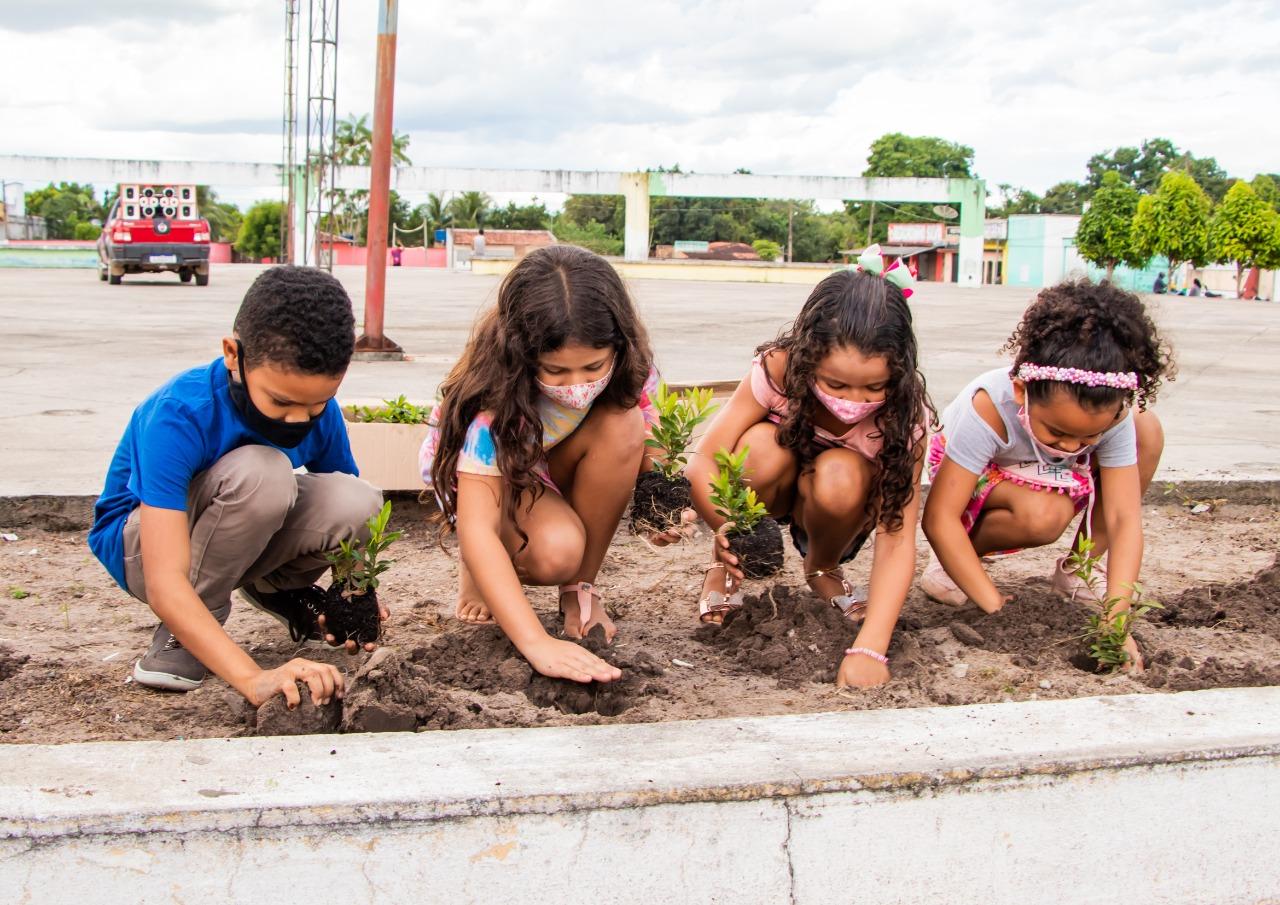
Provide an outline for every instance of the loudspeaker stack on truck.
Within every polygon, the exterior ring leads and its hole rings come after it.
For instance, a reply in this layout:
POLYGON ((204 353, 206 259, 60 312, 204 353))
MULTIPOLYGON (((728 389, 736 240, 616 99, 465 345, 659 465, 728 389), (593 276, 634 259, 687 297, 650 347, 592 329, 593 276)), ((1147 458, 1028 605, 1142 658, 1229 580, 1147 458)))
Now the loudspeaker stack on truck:
POLYGON ((209 284, 210 225, 198 212, 196 185, 159 185, 121 184, 118 197, 109 213, 98 242, 99 278, 114 285, 120 284, 125 274, 176 272, 183 284, 194 280, 200 287, 209 284))

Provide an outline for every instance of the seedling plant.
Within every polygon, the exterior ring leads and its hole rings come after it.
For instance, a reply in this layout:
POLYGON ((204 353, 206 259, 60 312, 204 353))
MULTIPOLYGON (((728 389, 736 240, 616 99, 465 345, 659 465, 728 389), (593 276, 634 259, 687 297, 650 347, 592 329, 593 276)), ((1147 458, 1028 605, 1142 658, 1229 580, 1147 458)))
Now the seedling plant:
POLYGON ((683 512, 692 506, 690 484, 683 474, 687 461, 687 454, 695 429, 714 412, 711 389, 691 387, 679 393, 672 392, 664 382, 660 382, 654 400, 658 420, 645 444, 652 460, 652 469, 641 475, 636 484, 631 511, 631 525, 634 532, 661 531, 680 524, 683 512))
POLYGON ((380 630, 377 595, 382 576, 395 561, 383 558, 384 552, 402 536, 402 532, 387 530, 393 507, 389 501, 366 524, 370 534, 367 541, 342 541, 338 551, 326 554, 334 577, 323 604, 326 629, 340 640, 352 639, 361 644, 376 641, 380 630))
POLYGON ((1094 544, 1091 539, 1080 537, 1066 564, 1102 602, 1101 608, 1087 618, 1081 638, 1086 643, 1088 656, 1095 662, 1097 671, 1114 674, 1130 665, 1132 659, 1125 646, 1134 629, 1150 610, 1164 608, 1158 601, 1147 596, 1141 583, 1135 582, 1131 585, 1132 597, 1108 596, 1101 592, 1103 583, 1098 573, 1099 556, 1093 554, 1094 544))

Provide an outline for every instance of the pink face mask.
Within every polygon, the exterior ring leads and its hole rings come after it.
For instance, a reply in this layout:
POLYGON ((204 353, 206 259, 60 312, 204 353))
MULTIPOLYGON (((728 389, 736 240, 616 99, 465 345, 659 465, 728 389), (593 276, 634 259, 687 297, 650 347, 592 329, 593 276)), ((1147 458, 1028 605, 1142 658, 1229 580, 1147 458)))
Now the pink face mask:
POLYGON ((613 371, 612 365, 609 370, 602 378, 588 383, 558 386, 546 384, 535 378, 539 390, 552 401, 569 408, 580 410, 588 408, 604 390, 610 381, 613 371))
POLYGON ((847 425, 853 425, 865 419, 877 410, 884 404, 883 400, 874 402, 856 402, 840 398, 827 393, 820 389, 814 382, 810 389, 819 400, 838 420, 847 425))
POLYGON ((1042 456, 1047 457, 1050 461, 1042 464, 1060 464, 1062 460, 1072 458, 1077 459, 1086 458, 1097 444, 1081 446, 1077 451, 1069 453, 1055 448, 1044 443, 1038 439, 1032 427, 1026 405, 1025 404, 1018 409, 1019 423, 1030 437, 1038 459, 1042 456))

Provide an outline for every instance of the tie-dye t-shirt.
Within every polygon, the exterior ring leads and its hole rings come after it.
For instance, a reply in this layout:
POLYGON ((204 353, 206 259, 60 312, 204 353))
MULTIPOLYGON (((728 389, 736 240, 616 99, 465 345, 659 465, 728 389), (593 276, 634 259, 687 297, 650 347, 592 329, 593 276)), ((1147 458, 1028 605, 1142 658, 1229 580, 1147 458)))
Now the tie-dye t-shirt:
MULTIPOLYGON (((493 476, 502 475, 497 463, 497 451, 491 428, 493 417, 492 412, 482 412, 470 424, 459 456, 457 469, 459 473, 493 476)), ((561 405, 540 393, 538 400, 538 406, 543 428, 543 450, 551 449, 575 431, 590 413, 590 408, 576 409, 561 405)), ((432 483, 431 470, 438 448, 439 439, 438 422, 438 404, 429 418, 430 430, 420 450, 419 461, 423 481, 429 487, 432 483)), ((656 412, 653 401, 659 380, 657 369, 652 367, 643 388, 638 406, 644 416, 647 427, 651 428, 656 422, 656 412)), ((537 476, 547 484, 553 486, 544 460, 537 470, 537 476)))

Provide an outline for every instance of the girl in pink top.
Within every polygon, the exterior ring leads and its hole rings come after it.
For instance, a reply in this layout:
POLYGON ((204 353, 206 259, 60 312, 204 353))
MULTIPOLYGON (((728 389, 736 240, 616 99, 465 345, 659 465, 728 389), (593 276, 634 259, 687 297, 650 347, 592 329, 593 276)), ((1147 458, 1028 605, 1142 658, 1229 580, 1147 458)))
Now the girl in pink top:
POLYGON ((773 516, 788 524, 812 592, 841 609, 858 628, 857 638, 839 667, 838 685, 873 686, 889 680, 886 651, 913 576, 920 476, 925 454, 925 417, 932 409, 917 362, 917 349, 908 302, 911 278, 897 262, 886 269, 875 245, 860 258, 856 268, 831 274, 815 287, 792 326, 776 340, 760 347, 748 374, 709 427, 687 469, 696 510, 717 533, 699 607, 702 621, 720 623, 727 612, 741 605, 742 574, 721 532, 724 522, 711 505, 709 489, 716 451, 748 449, 748 479, 773 516), (877 532, 869 595, 855 594, 839 566, 853 558, 874 528, 877 532))

